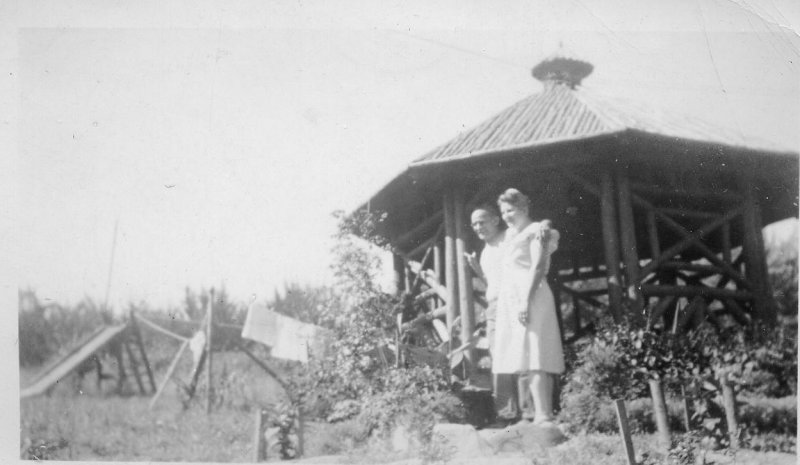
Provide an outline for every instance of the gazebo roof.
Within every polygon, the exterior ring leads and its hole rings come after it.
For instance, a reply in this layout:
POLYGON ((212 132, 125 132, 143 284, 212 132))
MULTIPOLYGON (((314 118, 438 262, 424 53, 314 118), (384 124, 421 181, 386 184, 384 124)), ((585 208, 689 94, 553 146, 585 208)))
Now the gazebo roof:
POLYGON ((724 129, 700 120, 668 113, 648 105, 603 96, 580 87, 573 88, 568 83, 546 80, 544 91, 530 96, 516 103, 475 127, 460 134, 456 137, 413 161, 411 166, 462 160, 502 152, 625 132, 631 130, 663 137, 718 144, 747 149, 776 152, 787 152, 791 151, 769 142, 737 132, 724 129))
MULTIPOLYGON (((548 181, 568 166, 590 173, 596 171, 601 164, 635 163, 639 182, 669 185, 679 181, 688 172, 703 177, 707 189, 724 192, 735 188, 737 173, 752 175, 757 189, 764 202, 763 219, 769 223, 796 214, 798 155, 796 151, 735 131, 724 129, 700 120, 663 111, 645 103, 636 103, 606 96, 580 86, 580 82, 592 71, 592 65, 572 58, 553 57, 534 67, 533 76, 543 81, 544 90, 520 101, 413 161, 365 202, 359 209, 389 212, 378 232, 392 241, 441 211, 441 196, 448 186, 458 184, 465 188, 472 201, 484 201, 502 186, 530 184, 556 191, 559 184, 548 181)), ((563 198, 550 199, 551 215, 560 214, 563 198)), ((707 207, 702 197, 692 199, 696 208, 707 207)))

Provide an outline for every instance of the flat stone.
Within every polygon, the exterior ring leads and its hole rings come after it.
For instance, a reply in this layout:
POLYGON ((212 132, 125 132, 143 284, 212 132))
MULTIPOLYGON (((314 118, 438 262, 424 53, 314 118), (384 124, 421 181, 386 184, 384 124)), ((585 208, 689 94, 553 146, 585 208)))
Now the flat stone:
POLYGON ((452 454, 446 454, 453 460, 468 459, 478 457, 486 457, 494 454, 493 448, 485 441, 474 427, 470 425, 454 424, 436 424, 433 429, 433 435, 432 440, 434 444, 440 447, 446 448, 452 454))
POLYGON ((526 422, 520 422, 502 429, 485 429, 480 431, 479 435, 491 446, 495 453, 508 452, 518 452, 527 453, 534 452, 543 448, 553 447, 567 440, 562 431, 555 425, 537 425, 526 422))

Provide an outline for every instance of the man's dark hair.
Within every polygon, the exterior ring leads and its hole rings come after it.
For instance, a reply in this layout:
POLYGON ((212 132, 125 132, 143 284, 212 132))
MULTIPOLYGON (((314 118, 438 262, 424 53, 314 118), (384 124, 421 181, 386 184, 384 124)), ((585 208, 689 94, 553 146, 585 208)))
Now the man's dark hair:
POLYGON ((478 210, 482 210, 487 212, 494 217, 499 218, 501 217, 499 210, 497 206, 491 203, 486 202, 478 205, 472 209, 472 213, 478 210))

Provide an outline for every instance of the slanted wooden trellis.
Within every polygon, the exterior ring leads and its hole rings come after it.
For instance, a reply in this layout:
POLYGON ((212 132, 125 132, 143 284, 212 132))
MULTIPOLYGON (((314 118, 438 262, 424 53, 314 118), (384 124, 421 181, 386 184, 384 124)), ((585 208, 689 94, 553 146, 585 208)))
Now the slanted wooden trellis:
POLYGON ((797 215, 798 181, 798 154, 717 129, 703 122, 661 114, 657 118, 648 107, 602 99, 580 88, 580 82, 593 68, 583 61, 558 57, 544 61, 533 70, 545 90, 523 100, 411 163, 407 170, 373 195, 366 207, 388 213, 378 232, 388 239, 396 252, 395 267, 398 288, 421 293, 435 315, 443 315, 450 329, 458 325, 461 343, 471 340, 483 305, 463 253, 481 247, 468 225, 470 210, 482 202, 493 202, 504 189, 513 186, 532 196, 534 218, 549 218, 561 232, 561 245, 552 260, 550 282, 558 301, 570 302, 560 320, 563 336, 568 343, 591 331, 598 313, 649 325, 685 325, 691 315, 679 313, 681 306, 701 312, 701 317, 746 324, 754 319, 775 322, 777 312, 772 302, 761 232, 764 224, 797 215))

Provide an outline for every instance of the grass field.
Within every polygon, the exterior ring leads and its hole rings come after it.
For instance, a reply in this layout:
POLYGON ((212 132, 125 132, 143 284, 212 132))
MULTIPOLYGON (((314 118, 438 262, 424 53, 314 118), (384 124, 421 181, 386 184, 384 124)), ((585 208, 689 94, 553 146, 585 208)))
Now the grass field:
MULTIPOLYGON (((88 374, 84 380, 83 394, 77 393, 69 378, 55 388, 51 395, 21 400, 21 457, 63 460, 221 462, 251 462, 253 454, 255 406, 267 406, 286 399, 277 382, 239 352, 215 353, 214 370, 217 398, 210 416, 205 413, 205 375, 193 400, 184 410, 178 385, 172 381, 153 410, 147 409, 151 397, 138 395, 135 381, 130 377, 124 396, 113 395, 113 380, 100 392, 96 392, 94 374, 88 374)), ((335 455, 350 463, 375 463, 419 456, 419 452, 394 453, 385 444, 374 441, 365 446, 354 446, 350 440, 357 425, 307 422, 306 427, 306 456, 335 455)), ((535 464, 566 463, 576 465, 625 463, 624 450, 618 435, 577 435, 558 447, 544 450, 532 459, 535 464)), ((177 345, 155 344, 151 356, 157 383, 161 382, 177 345)), ((658 463, 666 457, 658 449, 653 435, 638 435, 633 438, 637 454, 655 460, 647 463, 658 463)), ((185 354, 174 379, 188 382, 191 368, 191 355, 185 354)), ((23 384, 32 377, 33 371, 24 370, 19 374, 23 384)), ((789 407, 796 411, 796 402, 789 407)))

